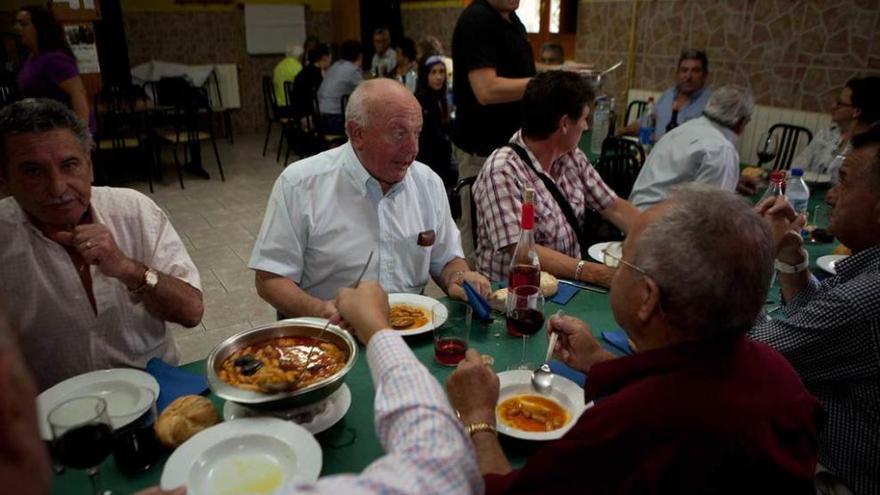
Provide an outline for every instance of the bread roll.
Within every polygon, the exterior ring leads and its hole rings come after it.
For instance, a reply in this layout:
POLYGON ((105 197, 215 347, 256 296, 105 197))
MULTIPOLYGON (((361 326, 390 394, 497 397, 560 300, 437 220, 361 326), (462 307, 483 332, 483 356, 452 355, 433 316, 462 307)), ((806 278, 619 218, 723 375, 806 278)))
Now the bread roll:
POLYGON ((839 245, 835 247, 832 254, 841 255, 845 255, 849 256, 853 254, 852 253, 850 249, 846 246, 842 244, 839 244, 839 245))
POLYGON ((501 289, 494 291, 490 296, 488 301, 491 308, 500 311, 504 312, 506 310, 506 306, 508 293, 508 288, 501 288, 501 289))
POLYGON ((175 448, 197 433, 214 425, 221 420, 215 407, 207 398, 196 395, 187 395, 177 399, 167 406, 158 419, 154 427, 158 438, 163 445, 169 448, 175 448))
POLYGON ((558 281, 556 277, 546 272, 541 271, 540 280, 540 289, 545 298, 548 298, 554 295, 558 292, 558 281))

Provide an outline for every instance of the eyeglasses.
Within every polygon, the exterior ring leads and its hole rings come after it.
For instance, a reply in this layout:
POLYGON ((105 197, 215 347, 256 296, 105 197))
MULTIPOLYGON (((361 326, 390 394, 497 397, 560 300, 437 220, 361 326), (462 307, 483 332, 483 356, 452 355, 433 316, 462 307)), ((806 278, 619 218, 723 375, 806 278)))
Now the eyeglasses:
POLYGON ((611 243, 602 251, 603 257, 603 263, 610 268, 616 268, 623 264, 637 271, 645 276, 649 276, 647 271, 627 261, 622 259, 623 253, 622 255, 623 248, 622 243, 611 243))
POLYGON ((833 103, 837 106, 840 107, 853 107, 854 105, 850 103, 846 103, 839 100, 837 100, 833 103))

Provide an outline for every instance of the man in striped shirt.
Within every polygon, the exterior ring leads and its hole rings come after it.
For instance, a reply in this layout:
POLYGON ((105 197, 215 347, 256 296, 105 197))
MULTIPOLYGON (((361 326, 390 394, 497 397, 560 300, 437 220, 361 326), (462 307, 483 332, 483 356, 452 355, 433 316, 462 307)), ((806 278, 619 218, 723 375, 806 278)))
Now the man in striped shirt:
POLYGON ((819 282, 807 269, 809 262, 800 234, 805 218, 796 216, 788 201, 781 199, 759 205, 759 210, 771 226, 777 246, 777 267, 785 306, 785 318, 762 321, 753 328, 752 336, 771 345, 786 357, 801 376, 809 390, 819 398, 828 416, 827 426, 819 434, 819 471, 817 477, 818 493, 880 493, 880 128, 875 127, 865 133, 853 137, 854 150, 848 155, 839 173, 840 182, 829 191, 826 200, 832 208, 829 230, 854 253, 849 258, 836 262, 836 275, 819 282))
POLYGON ((567 220, 562 208, 551 193, 549 187, 556 187, 571 207, 581 230, 588 208, 596 210, 626 233, 631 220, 638 212, 627 200, 618 197, 604 182, 578 147, 582 132, 588 128, 587 121, 594 95, 588 84, 577 74, 559 71, 550 71, 538 75, 529 82, 522 102, 523 112, 522 129, 515 134, 508 145, 498 149, 490 155, 477 178, 473 191, 478 221, 477 259, 478 269, 495 281, 507 279, 510 261, 520 232, 520 214, 524 188, 534 188, 536 193, 534 236, 542 269, 557 276, 609 286, 614 270, 582 259, 579 235, 567 220))

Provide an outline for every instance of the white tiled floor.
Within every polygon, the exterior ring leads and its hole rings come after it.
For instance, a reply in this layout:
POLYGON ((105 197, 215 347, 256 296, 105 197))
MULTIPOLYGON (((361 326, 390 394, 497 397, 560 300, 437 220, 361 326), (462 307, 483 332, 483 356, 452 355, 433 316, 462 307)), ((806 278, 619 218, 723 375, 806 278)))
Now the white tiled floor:
MULTIPOLYGON (((246 265, 259 230, 273 183, 284 168, 274 160, 277 126, 266 157, 261 157, 263 134, 237 135, 234 145, 218 142, 227 181, 221 183, 212 153, 205 153, 208 147, 203 147, 203 158, 211 180, 185 175, 185 190, 180 189, 170 156, 164 157, 164 182, 155 184, 155 193, 151 194, 145 181, 118 184, 137 189, 147 194, 168 213, 174 226, 182 238, 201 275, 205 305, 205 313, 201 324, 191 330, 173 324, 171 332, 180 350, 181 363, 204 359, 214 346, 226 337, 256 325, 276 321, 275 311, 256 294, 253 272, 246 265)), ((435 285, 425 290, 427 294, 442 294, 435 285)))

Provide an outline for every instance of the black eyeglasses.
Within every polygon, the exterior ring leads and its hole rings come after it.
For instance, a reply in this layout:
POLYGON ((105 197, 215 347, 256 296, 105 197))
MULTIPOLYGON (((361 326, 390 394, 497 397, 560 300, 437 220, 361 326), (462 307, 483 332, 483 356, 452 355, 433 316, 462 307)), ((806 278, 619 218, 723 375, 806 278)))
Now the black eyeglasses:
POLYGON ((837 100, 833 103, 837 106, 840 107, 842 106, 847 107, 853 107, 854 105, 850 103, 846 103, 839 100, 837 100))

